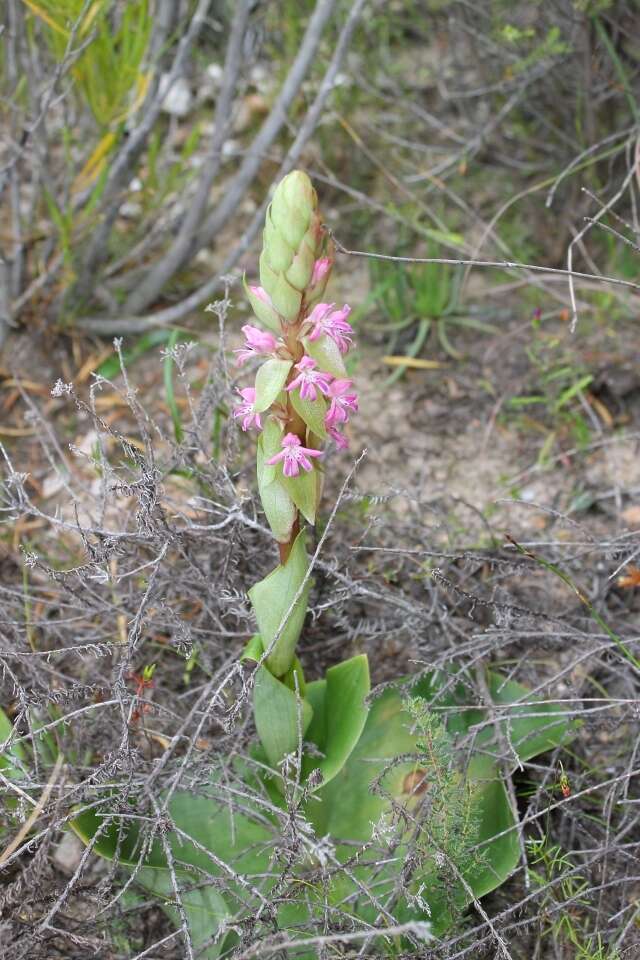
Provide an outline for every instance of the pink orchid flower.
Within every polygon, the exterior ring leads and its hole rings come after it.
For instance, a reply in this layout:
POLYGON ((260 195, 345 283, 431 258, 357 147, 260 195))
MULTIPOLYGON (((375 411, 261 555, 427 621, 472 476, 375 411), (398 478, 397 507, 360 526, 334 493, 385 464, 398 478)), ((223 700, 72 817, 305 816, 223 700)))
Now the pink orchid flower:
POLYGON ((302 446, 299 437, 292 433, 287 433, 282 440, 282 450, 273 457, 265 462, 271 466, 283 460, 283 472, 286 477, 295 477, 299 475, 300 467, 309 472, 314 467, 309 457, 319 457, 323 455, 322 451, 302 446))
POLYGON ((310 286, 313 288, 323 280, 331 269, 332 262, 330 258, 324 257, 316 260, 314 264, 313 270, 310 282, 310 286))
POLYGON ((329 430, 337 424, 345 423, 348 421, 350 414, 358 411, 358 398, 355 392, 349 393, 347 392, 354 382, 349 379, 336 379, 330 384, 327 396, 330 400, 330 405, 325 418, 325 424, 329 430))
POLYGON ((243 431, 247 431, 251 426, 255 425, 257 429, 261 430, 262 426, 260 414, 256 411, 254 406, 256 397, 256 388, 248 387, 237 391, 243 399, 234 410, 233 413, 234 418, 243 418, 241 426, 243 431))
POLYGON ((274 309, 271 299, 265 290, 261 286, 257 285, 251 285, 250 283, 249 288, 251 293, 268 306, 274 309))
POLYGON ((331 374, 315 369, 317 365, 315 360, 305 354, 295 368, 299 372, 297 377, 288 384, 285 389, 289 392, 299 387, 301 399, 316 401, 318 388, 322 394, 328 395, 330 383, 332 378, 331 374))
POLYGON ((309 335, 309 340, 314 341, 324 334, 332 339, 343 354, 347 353, 353 341, 352 339, 353 329, 346 319, 352 310, 346 303, 341 310, 333 310, 335 304, 320 303, 316 305, 305 321, 305 325, 310 324, 312 329, 309 335))
POLYGON ((327 426, 327 432, 330 437, 334 440, 336 444, 339 449, 347 449, 349 445, 347 438, 334 426, 327 426))
POLYGON ((234 351, 237 355, 237 365, 240 366, 247 360, 257 355, 265 355, 273 353, 278 345, 278 341, 271 333, 264 331, 257 327, 247 324, 242 327, 242 331, 245 337, 245 347, 234 351))

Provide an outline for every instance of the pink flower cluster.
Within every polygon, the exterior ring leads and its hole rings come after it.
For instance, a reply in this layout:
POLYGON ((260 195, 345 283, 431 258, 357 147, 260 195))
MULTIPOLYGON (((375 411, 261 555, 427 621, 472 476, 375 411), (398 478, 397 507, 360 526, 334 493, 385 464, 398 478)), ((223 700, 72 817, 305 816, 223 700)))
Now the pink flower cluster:
MULTIPOLYGON (((283 389, 288 393, 297 392, 301 400, 314 404, 323 396, 327 405, 324 422, 327 433, 342 450, 349 444, 341 429, 358 409, 358 398, 351 379, 337 377, 319 368, 318 361, 306 353, 293 367, 295 374, 283 389)), ((301 342, 304 336, 311 344, 323 338, 333 341, 341 355, 345 355, 353 344, 353 329, 347 321, 351 308, 346 304, 337 311, 334 303, 318 303, 297 326, 297 339, 301 342)), ((283 327, 284 338, 278 338, 269 332, 249 324, 242 327, 245 338, 245 345, 236 352, 238 366, 257 356, 287 358, 292 356, 286 341, 286 331, 283 327)), ((313 469, 312 458, 323 456, 322 451, 304 446, 299 436, 292 432, 285 432, 281 442, 281 450, 266 462, 270 465, 282 463, 284 477, 299 476, 300 468, 307 472, 313 469)), ((255 426, 259 431, 262 427, 261 413, 255 409, 256 389, 252 387, 239 390, 240 400, 232 415, 240 420, 243 431, 255 426)), ((315 264, 310 287, 322 281, 332 265, 328 258, 320 258, 315 264)), ((274 305, 262 287, 254 286, 249 288, 254 296, 275 313, 274 305)), ((291 419, 291 407, 280 404, 273 412, 286 425, 291 419)))

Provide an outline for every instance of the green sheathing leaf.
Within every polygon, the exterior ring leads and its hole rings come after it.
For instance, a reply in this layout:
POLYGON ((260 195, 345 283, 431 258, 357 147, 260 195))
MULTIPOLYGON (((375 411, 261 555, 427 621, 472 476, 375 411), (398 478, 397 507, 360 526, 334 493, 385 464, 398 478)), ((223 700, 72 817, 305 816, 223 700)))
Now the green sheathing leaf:
POLYGON ((263 412, 271 406, 283 388, 292 365, 291 361, 282 360, 273 358, 264 362, 257 372, 255 383, 256 394, 254 403, 254 407, 257 412, 263 412))
POLYGON ((265 667, 261 666, 257 672, 254 688, 254 715, 257 732, 271 766, 276 769, 286 755, 296 752, 300 739, 308 728, 313 712, 311 704, 274 677, 265 667))
POLYGON ((282 433, 275 421, 269 419, 261 436, 259 437, 257 447, 257 475, 259 492, 265 515, 276 540, 282 543, 288 543, 297 514, 297 508, 278 476, 275 465, 271 466, 266 463, 280 448, 280 440, 282 433))
POLYGON ((321 395, 317 394, 316 399, 312 401, 301 397, 300 393, 297 389, 290 392, 290 397, 292 405, 309 429, 317 436, 325 439, 327 435, 324 419, 326 414, 327 406, 325 401, 321 395))
MULTIPOLYGON (((305 533, 303 529, 298 535, 286 563, 278 567, 248 592, 258 624, 258 628, 265 651, 271 646, 290 607, 305 578, 308 568, 305 533)), ((284 676, 293 661, 296 646, 306 614, 311 581, 308 579, 266 661, 267 668, 276 676, 284 676)))
POLYGON ((364 701, 370 690, 369 668, 366 655, 359 655, 328 669, 325 680, 315 682, 307 685, 307 696, 314 708, 314 719, 307 732, 307 739, 316 744, 324 756, 320 759, 307 756, 303 762, 303 774, 305 779, 312 770, 318 768, 322 772, 324 785, 333 779, 340 771, 358 743, 367 719, 368 710, 364 701))
POLYGON ((241 661, 247 660, 250 661, 259 662, 264 652, 261 638, 259 634, 255 634, 247 643, 240 657, 241 661))
POLYGON ((318 468, 314 466, 310 471, 300 470, 298 477, 286 477, 282 474, 279 478, 284 488, 304 517, 311 525, 315 524, 316 511, 319 497, 318 492, 318 487, 320 475, 318 468))

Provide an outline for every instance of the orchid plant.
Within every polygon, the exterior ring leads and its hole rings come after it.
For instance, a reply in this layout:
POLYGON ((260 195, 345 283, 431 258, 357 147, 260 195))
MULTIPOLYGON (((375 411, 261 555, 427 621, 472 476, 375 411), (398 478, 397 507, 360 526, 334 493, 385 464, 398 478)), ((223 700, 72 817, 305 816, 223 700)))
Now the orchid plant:
MULTIPOLYGON (((191 953, 211 959, 225 953, 261 918, 294 940, 320 928, 377 930, 379 950, 389 955, 412 950, 421 936, 440 937, 466 906, 504 882, 523 855, 516 810, 504 780, 509 768, 567 740, 570 730, 565 713, 532 699, 522 685, 487 670, 482 684, 489 703, 469 705, 470 678, 440 671, 392 686, 371 701, 368 658, 361 654, 329 668, 324 677, 306 680, 297 652, 312 587, 305 526, 315 524, 322 492, 326 444, 347 448, 345 428, 358 409, 358 396, 343 362, 354 342, 347 304, 339 308, 324 296, 335 258, 332 241, 322 224, 315 192, 307 175, 295 170, 279 183, 266 216, 259 285, 244 284, 258 323, 243 326, 245 343, 236 353, 239 367, 259 359, 254 385, 240 388, 234 416, 244 432, 257 431, 257 483, 263 509, 279 550, 278 566, 248 591, 258 629, 242 655, 252 678, 254 718, 257 740, 250 758, 233 762, 234 777, 244 785, 239 793, 226 774, 213 771, 204 790, 169 790, 161 809, 168 817, 167 829, 143 829, 144 819, 118 805, 90 804, 77 814, 72 828, 97 853, 128 869, 137 883, 158 896, 166 912, 188 932, 191 953), (287 863, 298 884, 285 884, 278 852, 294 821, 298 847, 287 863), (410 939, 384 933, 392 928, 410 934, 410 939)), ((315 958, 315 947, 301 943, 292 954, 299 958, 315 958)), ((16 766, 15 757, 5 760, 5 776, 16 766)))
POLYGON ((255 656, 261 646, 267 671, 293 689, 304 682, 295 650, 305 615, 309 581, 307 574, 303 523, 314 524, 322 490, 324 444, 331 443, 342 449, 349 445, 343 429, 358 408, 358 398, 343 361, 353 343, 353 330, 348 321, 350 307, 322 301, 334 261, 333 244, 322 225, 315 192, 307 175, 297 170, 284 178, 275 193, 267 215, 260 266, 260 285, 245 284, 247 294, 257 318, 268 330, 247 323, 242 329, 246 344, 236 352, 238 366, 257 357, 263 360, 256 373, 254 386, 242 388, 234 414, 244 431, 255 428, 259 433, 257 445, 257 481, 263 509, 279 547, 280 567, 249 592, 260 631, 250 646, 249 656, 255 656), (290 586, 286 592, 281 588, 284 571, 290 586), (273 614, 279 611, 281 623, 273 614))

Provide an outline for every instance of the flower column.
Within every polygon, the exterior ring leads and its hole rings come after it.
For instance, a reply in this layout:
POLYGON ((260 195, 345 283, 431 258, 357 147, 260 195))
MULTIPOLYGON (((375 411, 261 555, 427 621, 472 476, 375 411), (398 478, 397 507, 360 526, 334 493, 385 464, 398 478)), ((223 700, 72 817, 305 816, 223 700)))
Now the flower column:
POLYGON ((255 386, 239 390, 241 401, 234 412, 244 430, 254 427, 260 431, 257 448, 257 473, 260 496, 268 522, 279 545, 281 565, 249 592, 260 630, 258 643, 267 654, 265 663, 272 675, 291 685, 294 664, 301 678, 294 651, 305 616, 309 581, 283 626, 283 620, 306 576, 308 566, 302 521, 314 524, 322 487, 322 445, 329 439, 342 448, 348 445, 341 429, 359 405, 342 360, 352 344, 352 329, 347 320, 351 308, 321 302, 333 263, 333 245, 322 225, 315 192, 307 175, 296 170, 280 181, 267 212, 260 263, 260 285, 244 285, 255 315, 267 330, 249 324, 243 327, 246 345, 236 353, 239 365, 256 356, 265 358, 256 375, 255 386))

